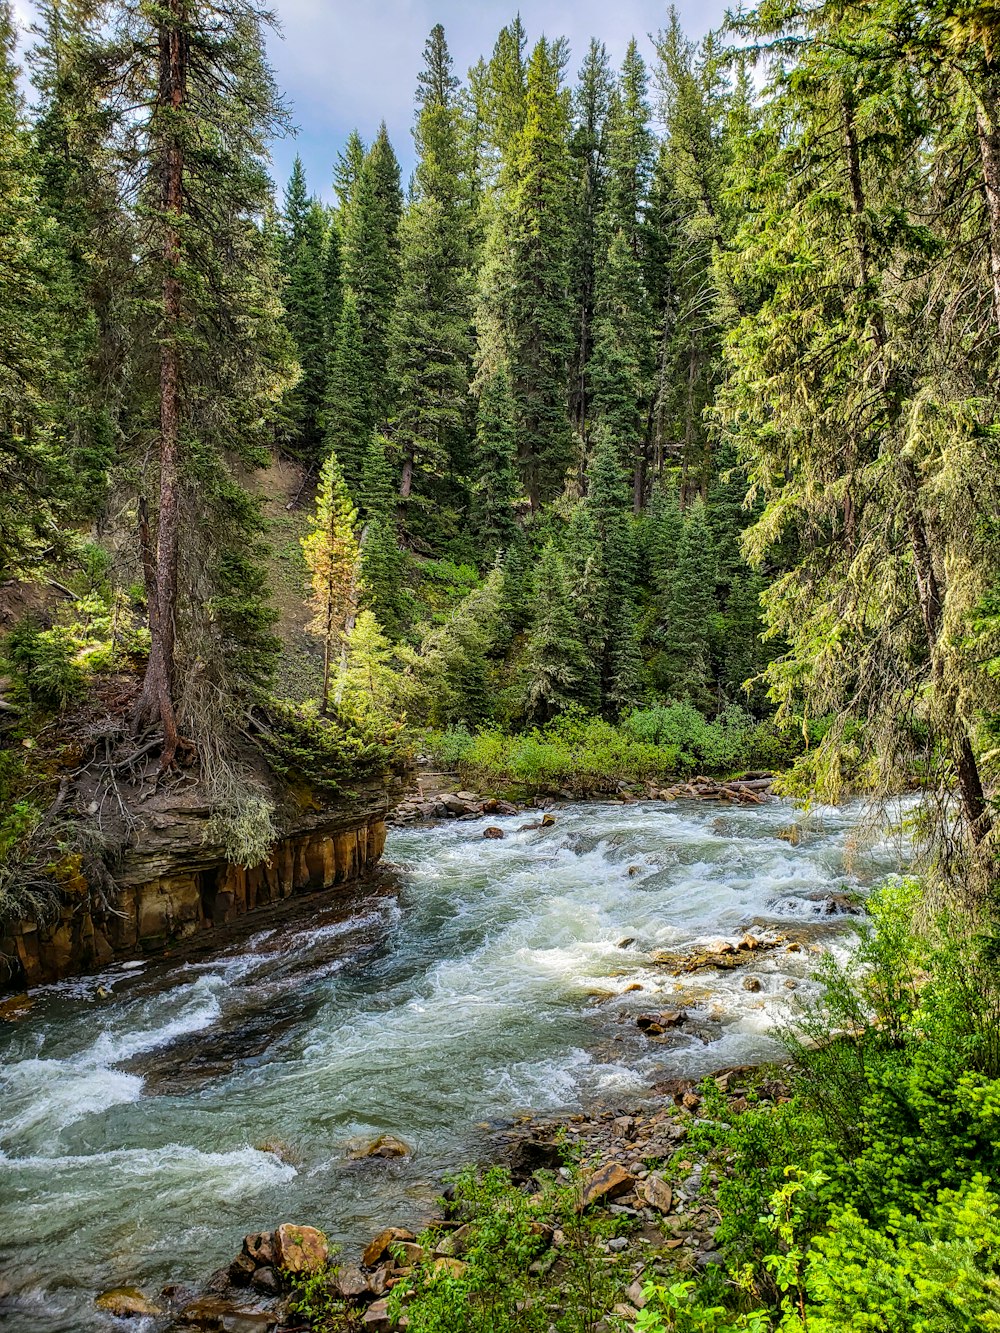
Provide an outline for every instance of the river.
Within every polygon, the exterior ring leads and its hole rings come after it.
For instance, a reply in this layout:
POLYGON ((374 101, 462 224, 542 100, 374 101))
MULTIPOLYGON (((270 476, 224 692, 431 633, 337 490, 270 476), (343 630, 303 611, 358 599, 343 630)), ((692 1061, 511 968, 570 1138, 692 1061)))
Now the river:
POLYGON ((353 896, 265 926, 197 961, 133 964, 38 991, 28 1016, 0 1027, 0 1326, 21 1333, 87 1333, 112 1324, 92 1306, 95 1292, 127 1283, 154 1295, 167 1281, 197 1283, 237 1253, 243 1233, 291 1220, 322 1226, 350 1250, 386 1223, 419 1222, 431 1205, 440 1173, 481 1151, 490 1127, 526 1110, 573 1108, 595 1097, 628 1106, 660 1075, 702 1073, 781 1052, 772 1030, 811 989, 812 952, 754 957, 760 992, 745 991, 742 972, 674 978, 649 955, 768 927, 809 942, 849 948, 845 919, 827 916, 823 895, 866 887, 903 865, 907 848, 897 836, 860 837, 857 807, 815 811, 805 820, 786 803, 755 807, 580 804, 558 808, 552 829, 522 830, 526 815, 394 830, 383 872, 353 896), (652 1042, 635 1027, 638 1012, 680 1005, 692 1012, 692 1028, 652 1042), (413 1156, 395 1161, 350 1159, 351 1145, 385 1132, 405 1140, 413 1156), (776 835, 797 818, 805 830, 797 847, 776 835), (481 838, 490 823, 505 827, 503 841, 481 838))

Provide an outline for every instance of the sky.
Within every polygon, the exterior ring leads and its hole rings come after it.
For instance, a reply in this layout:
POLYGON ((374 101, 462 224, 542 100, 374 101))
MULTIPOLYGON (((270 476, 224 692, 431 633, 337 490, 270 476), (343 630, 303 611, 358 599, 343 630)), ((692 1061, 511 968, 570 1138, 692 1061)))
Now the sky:
MULTIPOLYGON (((302 156, 310 190, 326 199, 332 198, 332 165, 348 134, 356 127, 369 143, 384 118, 407 180, 413 165, 412 127, 414 93, 425 40, 434 24, 442 22, 459 76, 482 55, 489 56, 498 30, 513 18, 519 0, 270 0, 282 30, 268 41, 278 84, 289 103, 298 134, 273 145, 274 177, 281 187, 297 152, 302 156)), ((520 12, 531 44, 541 35, 569 38, 572 50, 571 71, 576 72, 592 35, 605 42, 613 61, 618 65, 633 34, 647 58, 653 57, 650 36, 665 25, 668 0, 520 0, 520 12)), ((697 38, 722 21, 726 0, 678 0, 677 7, 687 33, 697 38)), ((30 20, 31 0, 15 0, 15 12, 22 23, 30 20)))

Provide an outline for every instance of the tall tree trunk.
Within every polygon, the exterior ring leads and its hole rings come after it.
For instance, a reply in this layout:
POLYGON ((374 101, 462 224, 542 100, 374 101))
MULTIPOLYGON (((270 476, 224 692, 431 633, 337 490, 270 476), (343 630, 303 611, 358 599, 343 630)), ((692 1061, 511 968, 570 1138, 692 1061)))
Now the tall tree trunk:
POLYGON ((989 223, 989 252, 993 291, 994 321, 1000 332, 1000 81, 995 75, 988 75, 978 90, 977 131, 989 223))
POLYGON ((182 313, 182 290, 179 272, 181 253, 178 225, 183 213, 184 155, 177 128, 169 119, 180 114, 186 96, 187 66, 186 0, 166 0, 166 12, 159 25, 159 91, 154 114, 168 121, 161 143, 159 166, 163 215, 163 263, 159 389, 159 463, 160 477, 155 560, 155 606, 150 606, 151 649, 138 714, 141 723, 160 722, 165 733, 161 769, 173 765, 179 742, 174 696, 179 524, 179 461, 181 406, 180 330, 182 313))
MULTIPOLYGON (((944 684, 939 642, 945 599, 935 569, 931 543, 920 507, 918 478, 911 458, 901 456, 896 459, 904 497, 904 505, 918 599, 935 689, 940 692, 944 684)), ((956 717, 950 727, 952 760, 958 783, 963 813, 973 842, 979 845, 990 831, 992 823, 975 753, 965 720, 956 717)), ((860 153, 851 98, 845 93, 842 103, 847 174, 851 199, 859 277, 862 285, 877 284, 868 231, 860 153)), ((987 118, 992 129, 984 138, 983 102, 980 106, 979 134, 991 221, 991 260, 996 308, 1000 319, 1000 137, 994 116, 987 118)), ((883 386, 895 416, 900 398, 885 365, 884 353, 888 343, 888 330, 880 302, 876 304, 871 325, 882 366, 883 386)))

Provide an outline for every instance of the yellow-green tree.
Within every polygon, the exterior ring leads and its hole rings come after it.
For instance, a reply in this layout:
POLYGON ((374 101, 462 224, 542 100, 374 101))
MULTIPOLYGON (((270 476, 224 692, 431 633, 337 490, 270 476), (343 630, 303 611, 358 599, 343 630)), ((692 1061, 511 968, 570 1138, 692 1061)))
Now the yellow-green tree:
POLYGON ((358 533, 358 514, 352 502, 335 453, 331 453, 322 468, 312 532, 301 542, 311 575, 312 591, 311 604, 315 614, 309 629, 323 641, 323 660, 322 713, 328 713, 331 688, 332 665, 336 654, 339 659, 338 679, 343 680, 348 637, 355 621, 359 591, 360 543, 358 533))

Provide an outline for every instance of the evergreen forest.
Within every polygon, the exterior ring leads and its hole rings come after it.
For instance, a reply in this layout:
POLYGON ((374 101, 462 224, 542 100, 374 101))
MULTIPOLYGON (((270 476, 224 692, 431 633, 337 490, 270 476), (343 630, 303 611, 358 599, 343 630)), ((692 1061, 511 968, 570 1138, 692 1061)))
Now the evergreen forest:
MULTIPOLYGON (((877 896, 854 970, 829 977, 827 1021, 786 1105, 702 1132, 708 1160, 731 1131, 723 1205, 731 1274, 651 1287, 637 1327, 647 1332, 946 1333, 1000 1328, 1000 922, 997 911, 1000 762, 1000 8, 983 0, 763 0, 697 42, 666 9, 647 60, 634 40, 619 67, 597 36, 583 52, 535 29, 528 3, 469 70, 457 69, 441 24, 428 34, 414 96, 412 177, 385 129, 329 146, 330 180, 274 179, 269 150, 295 119, 265 56, 274 17, 254 0, 41 0, 32 31, 17 33, 11 0, 0 0, 0 919, 42 914, 81 874, 107 891, 137 818, 99 835, 76 800, 114 807, 124 775, 155 760, 157 783, 197 783, 213 833, 233 865, 260 865, 282 830, 282 790, 337 800, 361 781, 421 760, 488 791, 591 797, 701 776, 777 774, 780 794, 815 802, 926 794, 910 825, 921 877, 877 896)), ((439 1288, 417 1294, 411 1333, 543 1328, 521 1308, 465 1324, 439 1288)))

